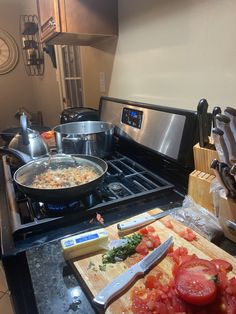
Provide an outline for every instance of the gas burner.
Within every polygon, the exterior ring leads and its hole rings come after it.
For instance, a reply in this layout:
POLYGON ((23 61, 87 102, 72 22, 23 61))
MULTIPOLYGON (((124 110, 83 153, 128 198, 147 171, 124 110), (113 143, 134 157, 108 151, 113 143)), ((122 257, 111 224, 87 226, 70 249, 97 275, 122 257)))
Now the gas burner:
POLYGON ((119 182, 112 182, 114 183, 110 183, 108 186, 109 189, 114 192, 118 192, 122 190, 123 187, 122 186, 119 182))
POLYGON ((128 188, 127 188, 121 183, 117 182, 113 182, 109 184, 108 185, 108 189, 118 198, 129 196, 131 193, 128 188))

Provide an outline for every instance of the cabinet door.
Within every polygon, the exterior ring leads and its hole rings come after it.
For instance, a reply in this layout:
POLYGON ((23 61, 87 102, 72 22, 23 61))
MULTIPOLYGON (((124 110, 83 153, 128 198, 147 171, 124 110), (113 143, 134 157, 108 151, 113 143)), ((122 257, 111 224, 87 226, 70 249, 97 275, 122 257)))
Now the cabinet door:
POLYGON ((40 20, 41 36, 42 41, 44 41, 51 38, 55 36, 61 31, 59 5, 59 0, 37 0, 38 11, 40 20))
POLYGON ((61 15, 63 32, 83 34, 112 35, 118 35, 118 7, 117 0, 64 0, 60 2, 64 7, 61 12, 65 12, 65 23, 63 23, 62 13, 61 15))

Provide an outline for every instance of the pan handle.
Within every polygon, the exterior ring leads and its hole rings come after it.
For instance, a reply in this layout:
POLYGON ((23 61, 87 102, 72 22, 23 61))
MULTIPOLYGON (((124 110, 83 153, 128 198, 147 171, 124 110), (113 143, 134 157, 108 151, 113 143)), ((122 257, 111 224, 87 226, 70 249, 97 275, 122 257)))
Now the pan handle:
POLYGON ((24 153, 19 151, 12 148, 2 147, 0 147, 0 153, 3 153, 14 157, 18 159, 22 164, 26 164, 33 159, 28 155, 24 153))

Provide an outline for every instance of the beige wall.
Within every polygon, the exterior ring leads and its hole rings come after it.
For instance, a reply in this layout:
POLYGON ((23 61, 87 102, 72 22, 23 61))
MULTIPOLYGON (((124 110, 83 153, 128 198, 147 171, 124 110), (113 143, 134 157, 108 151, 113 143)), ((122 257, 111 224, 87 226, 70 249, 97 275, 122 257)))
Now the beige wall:
POLYGON ((83 79, 84 99, 84 106, 95 108, 98 108, 100 96, 107 95, 109 91, 114 59, 116 48, 117 42, 117 38, 111 38, 95 44, 91 47, 87 46, 81 47, 81 62, 83 79), (101 90, 100 81, 100 74, 102 71, 105 75, 105 88, 101 90))
POLYGON ((15 39, 18 45, 19 51, 19 61, 14 70, 9 73, 4 75, 0 75, 0 130, 12 126, 18 126, 18 121, 13 117, 18 108, 23 106, 30 111, 35 112, 42 109, 45 126, 46 125, 52 126, 58 123, 60 108, 58 86, 56 80, 56 73, 52 66, 48 56, 45 54, 45 73, 43 77, 28 76, 25 70, 20 47, 21 41, 19 31, 19 18, 21 14, 37 14, 36 9, 36 0, 0 0, 0 28, 9 32, 15 39))
POLYGON ((229 105, 234 106, 236 97, 236 15, 236 0, 230 0, 123 0, 119 0, 119 19, 120 30, 109 92, 110 96, 170 106, 196 109, 198 100, 203 97, 207 99, 211 107, 215 105, 229 105))
MULTIPOLYGON (((214 105, 233 106, 235 102, 236 68, 236 0, 141 0, 119 0, 119 38, 105 41, 92 47, 82 47, 82 52, 85 98, 85 106, 97 107, 100 96, 105 95, 163 105, 195 109, 200 98, 207 98, 211 109, 214 105), (99 72, 105 72, 106 88, 105 92, 100 91, 99 72)), ((0 76, 0 129, 18 124, 13 115, 21 105, 32 111, 42 110, 45 125, 53 126, 59 123, 59 114, 61 110, 56 72, 53 68, 49 57, 45 53, 45 73, 43 77, 31 77, 26 74, 20 50, 20 59, 18 64, 12 72, 0 76)), ((19 14, 32 14, 36 12, 35 0, 0 0, 0 27, 8 31, 13 35, 20 47, 19 24, 19 14)))

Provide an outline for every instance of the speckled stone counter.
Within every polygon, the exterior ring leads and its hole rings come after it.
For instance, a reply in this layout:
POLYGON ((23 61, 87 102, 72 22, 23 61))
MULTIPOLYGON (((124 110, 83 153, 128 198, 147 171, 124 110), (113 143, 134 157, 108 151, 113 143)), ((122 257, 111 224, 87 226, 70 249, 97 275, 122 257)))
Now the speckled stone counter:
MULTIPOLYGON (((61 314, 65 313, 74 314, 80 313, 81 314, 91 314, 96 313, 82 290, 78 281, 74 274, 72 269, 66 262, 62 254, 60 243, 59 241, 54 241, 43 245, 32 248, 26 253, 32 281, 36 301, 39 314, 61 314)), ((236 244, 224 238, 215 244, 217 245, 232 255, 236 256, 236 244)))
POLYGON ((27 258, 31 276, 36 301, 39 314, 46 314, 81 313, 91 314, 95 313, 89 302, 81 289, 77 280, 70 267, 68 266, 63 257, 59 241, 54 241, 54 242, 30 249, 27 253, 27 258))

